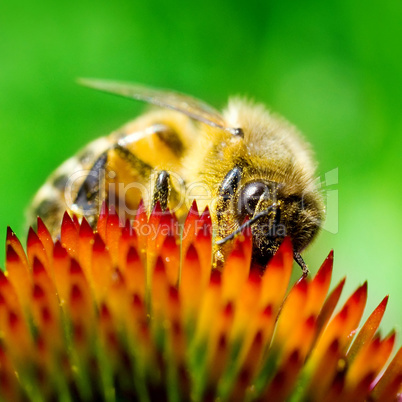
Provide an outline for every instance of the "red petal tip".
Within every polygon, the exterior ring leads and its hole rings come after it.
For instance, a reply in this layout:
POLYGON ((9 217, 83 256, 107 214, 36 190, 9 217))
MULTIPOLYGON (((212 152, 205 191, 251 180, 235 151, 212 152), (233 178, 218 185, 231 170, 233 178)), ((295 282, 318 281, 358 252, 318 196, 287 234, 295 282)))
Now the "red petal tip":
POLYGON ((345 321, 347 319, 349 312, 349 308, 347 304, 342 308, 342 309, 339 314, 339 316, 341 320, 341 321, 345 321))
POLYGON ((63 219, 62 220, 63 222, 66 221, 73 223, 72 219, 68 212, 66 210, 63 215, 63 219))
POLYGON ((81 274, 82 272, 81 266, 79 264, 74 258, 71 259, 70 270, 70 274, 81 274))
POLYGON ((105 250, 105 246, 106 247, 104 242, 99 234, 100 233, 96 233, 94 237, 93 251, 96 252, 102 252, 105 250))
POLYGON ((12 238, 16 236, 14 231, 12 230, 10 226, 7 226, 7 230, 6 237, 7 241, 11 240, 12 238))
POLYGON ((333 252, 331 251, 323 263, 315 276, 315 279, 319 281, 320 283, 324 283, 328 277, 332 275, 333 265, 333 252))
POLYGON ((273 310, 273 306, 270 304, 264 308, 263 313, 264 316, 268 317, 272 316, 273 310))
POLYGON ((234 311, 234 307, 232 302, 228 302, 224 308, 224 312, 223 310, 225 316, 230 316, 232 315, 234 311))
POLYGON ((82 298, 82 294, 81 290, 77 284, 74 284, 71 289, 70 296, 71 300, 78 300, 82 298))
POLYGON ((288 361, 291 365, 295 365, 299 362, 300 358, 300 353, 298 349, 295 349, 290 355, 288 359, 288 361))
POLYGON ((262 344, 263 340, 263 335, 261 330, 259 330, 256 334, 254 338, 254 339, 253 343, 256 344, 262 344))
POLYGON ((249 277, 248 279, 250 283, 254 283, 257 284, 261 282, 261 277, 260 273, 258 269, 251 269, 249 273, 249 277))
POLYGON ((210 283, 216 285, 220 285, 221 283, 221 272, 219 270, 215 269, 214 268, 211 272, 210 281, 210 283))
POLYGON ((163 260, 160 256, 158 256, 154 270, 154 272, 164 272, 165 270, 165 268, 163 260))
POLYGON ((171 251, 177 249, 178 245, 177 245, 175 236, 171 233, 169 233, 166 237, 163 243, 163 248, 171 251))
POLYGON ((47 227, 41 218, 38 215, 37 220, 37 232, 38 234, 42 232, 43 232, 48 236, 50 237, 50 235, 49 231, 47 227))
POLYGON ((161 205, 159 199, 155 204, 152 210, 151 215, 152 216, 158 216, 162 215, 162 210, 161 205))
POLYGON ((82 219, 82 220, 79 233, 81 237, 84 236, 84 237, 91 236, 93 235, 93 231, 92 228, 84 216, 82 219))
POLYGON ((67 251, 62 245, 60 241, 56 241, 53 252, 54 258, 64 258, 68 255, 67 251))
POLYGON ((38 244, 42 245, 42 244, 38 236, 31 226, 28 232, 27 243, 27 247, 29 248, 36 244, 38 244))
POLYGON ((311 315, 311 317, 310 315, 306 321, 306 325, 310 328, 314 327, 314 326, 316 322, 316 317, 313 315, 311 315))
POLYGON ((308 282, 306 278, 305 277, 301 277, 295 285, 295 288, 299 291, 303 293, 307 293, 308 289, 308 282))
POLYGON ((176 287, 172 286, 170 286, 169 289, 169 299, 173 301, 177 301, 179 298, 178 289, 176 287))
POLYGON ((203 212, 200 217, 200 220, 207 224, 211 224, 211 216, 210 211, 208 207, 209 206, 206 206, 203 212))
POLYGON ((111 315, 109 310, 105 303, 102 303, 100 309, 100 314, 103 319, 107 319, 107 320, 111 319, 111 315))
POLYGON ((198 207, 197 204, 196 200, 194 199, 188 213, 188 215, 197 215, 199 217, 198 207))
POLYGON ((128 251, 127 256, 127 263, 131 263, 135 262, 139 260, 139 256, 137 250, 133 247, 131 246, 128 251))
POLYGON ((361 298, 366 298, 367 296, 367 289, 368 285, 366 280, 355 292, 352 296, 353 301, 357 303, 358 302, 359 302, 361 298))
POLYGON ((33 263, 33 271, 34 275, 36 275, 44 271, 45 271, 44 265, 42 263, 35 255, 33 263))
POLYGON ((199 258, 198 255, 197 251, 193 244, 191 244, 188 249, 186 255, 186 260, 193 262, 198 261, 199 258))
POLYGON ((335 338, 332 342, 329 347, 329 352, 333 353, 337 353, 339 349, 340 345, 339 339, 337 338, 335 338))
POLYGON ((136 293, 135 293, 132 298, 132 304, 137 307, 141 307, 142 305, 142 300, 140 296, 136 293))
POLYGON ((10 243, 7 247, 6 252, 6 258, 7 262, 16 262, 20 261, 20 259, 18 255, 10 243))
POLYGON ((43 298, 45 294, 42 288, 37 284, 34 285, 33 294, 33 298, 37 300, 43 298))

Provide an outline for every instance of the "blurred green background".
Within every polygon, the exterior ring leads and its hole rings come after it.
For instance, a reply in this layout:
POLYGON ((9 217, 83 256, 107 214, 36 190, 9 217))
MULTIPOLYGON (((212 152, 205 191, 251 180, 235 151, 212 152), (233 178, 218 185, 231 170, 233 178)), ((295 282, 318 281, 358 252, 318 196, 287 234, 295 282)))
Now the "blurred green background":
MULTIPOLYGON (((401 186, 402 152, 402 84, 401 25, 402 3, 398 1, 371 2, 355 0, 286 2, 256 1, 210 0, 199 2, 128 1, 40 2, 23 1, 0 5, 0 160, 1 182, 0 244, 4 244, 6 225, 10 225, 18 235, 23 236, 24 211, 33 195, 51 171, 89 141, 109 132, 141 112, 143 105, 79 87, 74 81, 78 76, 125 80, 178 90, 198 97, 217 107, 223 107, 229 95, 243 94, 265 103, 299 127, 312 144, 317 156, 321 181, 328 171, 326 189, 331 190, 330 231, 323 231, 319 238, 304 255, 312 271, 316 271, 331 248, 335 249, 335 269, 333 285, 347 274, 345 296, 367 279, 369 283, 368 311, 372 310, 387 293, 391 295, 383 326, 385 333, 395 326, 402 331, 402 231, 401 186)), ((2 249, 0 259, 3 267, 4 253, 2 249)))

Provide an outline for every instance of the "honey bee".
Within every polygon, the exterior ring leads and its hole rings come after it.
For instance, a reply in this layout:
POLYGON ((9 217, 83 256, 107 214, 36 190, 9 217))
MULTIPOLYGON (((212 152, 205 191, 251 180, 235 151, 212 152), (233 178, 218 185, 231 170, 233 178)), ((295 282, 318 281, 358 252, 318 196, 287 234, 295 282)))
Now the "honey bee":
POLYGON ((85 79, 80 82, 89 87, 145 102, 158 107, 142 115, 111 134, 93 142, 55 171, 35 196, 30 213, 30 220, 40 216, 55 237, 65 210, 86 218, 92 225, 96 224, 103 199, 116 206, 120 215, 133 216, 142 198, 149 212, 158 202, 162 210, 170 209, 175 212, 179 220, 185 217, 194 197, 201 209, 209 205, 214 232, 214 262, 217 267, 225 260, 235 236, 248 227, 253 235, 252 257, 253 263, 263 268, 279 247, 285 236, 290 236, 294 249, 294 258, 307 276, 308 271, 300 253, 315 237, 323 219, 324 209, 321 195, 315 183, 315 166, 309 147, 296 129, 283 119, 273 115, 261 105, 237 98, 231 99, 222 114, 204 102, 182 94, 125 83, 85 79))

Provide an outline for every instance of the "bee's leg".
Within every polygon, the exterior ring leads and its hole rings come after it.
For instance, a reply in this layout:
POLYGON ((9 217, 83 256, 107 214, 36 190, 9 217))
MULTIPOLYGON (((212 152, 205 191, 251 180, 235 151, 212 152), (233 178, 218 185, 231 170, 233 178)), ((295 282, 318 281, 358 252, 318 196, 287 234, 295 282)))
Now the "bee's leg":
POLYGON ((111 149, 115 151, 120 158, 126 161, 132 166, 133 170, 143 177, 149 177, 152 171, 152 167, 150 166, 128 150, 128 149, 119 145, 117 145, 102 153, 95 162, 89 172, 85 180, 79 189, 74 202, 73 212, 78 212, 87 217, 91 224, 96 223, 94 220, 95 216, 99 214, 101 203, 105 200, 107 201, 108 192, 106 190, 106 183, 107 179, 106 175, 108 160, 108 156, 111 149))
POLYGON ((79 189, 72 208, 73 212, 77 212, 81 213, 91 221, 91 217, 99 213, 100 205, 96 205, 105 198, 104 180, 105 172, 108 156, 107 151, 104 151, 98 158, 93 165, 80 188, 79 189))
MULTIPOLYGON (((217 227, 216 240, 220 240, 224 238, 230 233, 227 232, 233 228, 235 222, 234 219, 235 217, 231 206, 242 176, 242 170, 240 167, 236 166, 226 174, 219 189, 217 206, 216 207, 217 227)), ((219 270, 222 265, 229 246, 225 244, 219 244, 215 243, 214 248, 214 262, 219 270)))
POLYGON ((152 209, 159 200, 162 211, 165 211, 168 207, 169 196, 171 187, 170 184, 170 174, 165 170, 161 170, 158 174, 157 178, 155 182, 154 190, 152 196, 152 209))
POLYGON ((219 189, 219 198, 216 210, 219 225, 223 221, 227 220, 230 212, 230 206, 235 195, 242 176, 242 169, 237 166, 230 170, 227 174, 224 179, 219 189))
POLYGON ((292 254, 294 255, 294 259, 301 268, 302 270, 302 277, 304 278, 308 276, 309 272, 308 268, 302 257, 299 252, 296 252, 296 251, 292 254))

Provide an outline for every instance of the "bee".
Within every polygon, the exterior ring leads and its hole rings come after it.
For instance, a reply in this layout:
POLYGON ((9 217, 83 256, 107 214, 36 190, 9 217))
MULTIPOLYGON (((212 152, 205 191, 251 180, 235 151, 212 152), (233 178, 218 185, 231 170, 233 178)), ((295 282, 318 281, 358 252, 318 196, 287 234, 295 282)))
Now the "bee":
POLYGON ((315 168, 310 147, 295 128, 283 119, 272 114, 263 106, 238 98, 230 99, 227 108, 221 113, 205 103, 192 97, 170 91, 158 90, 138 85, 108 81, 85 79, 80 83, 92 88, 145 102, 158 107, 144 114, 107 136, 94 141, 56 170, 38 192, 34 199, 30 213, 31 221, 39 215, 55 237, 65 210, 86 218, 94 226, 99 215, 102 201, 115 205, 120 215, 127 217, 134 216, 141 199, 149 212, 158 202, 162 210, 170 209, 175 212, 179 220, 185 217, 194 198, 200 208, 209 205, 214 233, 214 264, 219 267, 225 259, 237 234, 248 228, 252 233, 252 259, 254 264, 263 269, 279 247, 285 236, 290 236, 294 249, 294 259, 301 267, 305 276, 309 272, 300 254, 313 239, 319 230, 324 214, 323 200, 315 181, 315 168))

